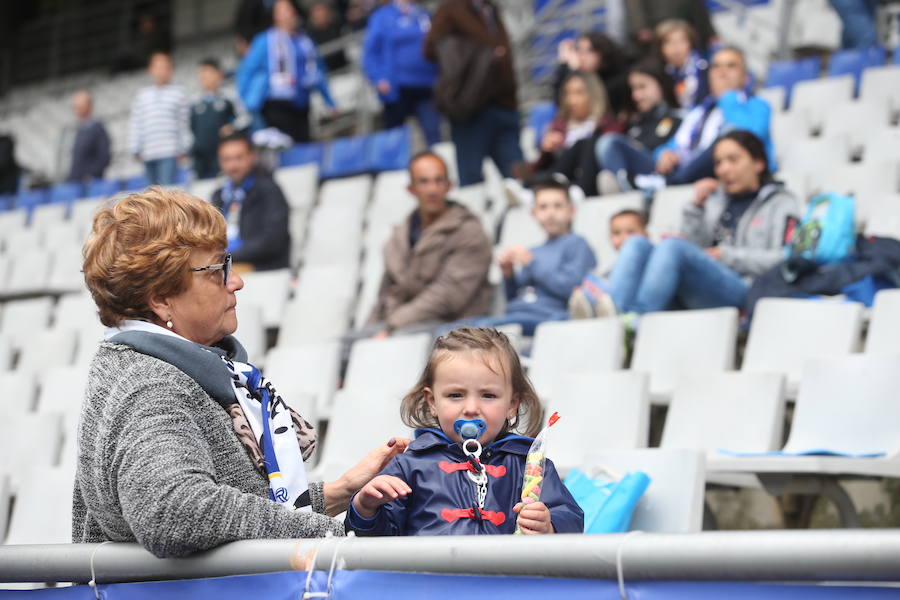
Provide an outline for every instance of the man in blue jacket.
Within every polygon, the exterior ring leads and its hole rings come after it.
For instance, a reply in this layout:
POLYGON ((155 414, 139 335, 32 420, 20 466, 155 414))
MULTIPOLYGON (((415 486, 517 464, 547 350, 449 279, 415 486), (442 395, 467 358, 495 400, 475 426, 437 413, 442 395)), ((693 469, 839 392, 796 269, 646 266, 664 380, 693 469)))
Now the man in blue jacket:
POLYGON ((376 10, 371 16, 367 26, 363 49, 363 66, 367 77, 376 88, 384 107, 384 126, 388 129, 401 126, 409 116, 415 115, 430 146, 441 141, 440 118, 434 104, 432 89, 437 76, 437 69, 435 64, 425 59, 422 52, 424 41, 431 25, 430 14, 412 0, 395 0, 376 10))
POLYGON ((110 139, 102 122, 93 118, 92 113, 93 105, 90 93, 85 90, 80 90, 73 95, 72 102, 73 109, 79 121, 72 150, 72 161, 68 181, 84 183, 96 178, 102 178, 104 173, 110 162, 110 139))
MULTIPOLYGON (((738 129, 751 131, 764 142, 770 166, 774 172, 775 159, 770 133, 771 109, 765 100, 751 96, 747 91, 750 81, 743 53, 734 47, 724 47, 713 55, 709 70, 710 94, 687 114, 673 137, 651 153, 635 146, 619 136, 601 138, 597 145, 597 157, 602 170, 611 172, 622 190, 638 188, 651 189, 672 185, 691 183, 705 177, 713 177, 712 147, 721 134, 738 129)), ((604 192, 616 191, 605 188, 604 192)))

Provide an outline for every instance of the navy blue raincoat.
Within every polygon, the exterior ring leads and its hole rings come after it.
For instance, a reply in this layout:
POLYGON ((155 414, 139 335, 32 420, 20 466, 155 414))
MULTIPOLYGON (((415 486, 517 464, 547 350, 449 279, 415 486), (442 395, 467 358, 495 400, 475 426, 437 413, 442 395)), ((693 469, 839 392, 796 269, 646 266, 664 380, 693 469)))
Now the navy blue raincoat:
MULTIPOLYGON (((520 500, 526 457, 533 439, 509 433, 483 448, 480 459, 488 475, 487 493, 482 511, 477 508, 477 488, 467 475, 469 465, 460 445, 436 429, 418 429, 406 452, 395 457, 381 473, 398 477, 412 487, 412 494, 384 504, 372 519, 364 519, 353 509, 352 500, 347 512, 346 528, 361 536, 419 535, 509 534, 514 533, 517 515, 511 509, 520 500)), ((545 464, 541 500, 550 510, 552 523, 557 533, 583 533, 583 512, 561 481, 550 459, 545 464)))

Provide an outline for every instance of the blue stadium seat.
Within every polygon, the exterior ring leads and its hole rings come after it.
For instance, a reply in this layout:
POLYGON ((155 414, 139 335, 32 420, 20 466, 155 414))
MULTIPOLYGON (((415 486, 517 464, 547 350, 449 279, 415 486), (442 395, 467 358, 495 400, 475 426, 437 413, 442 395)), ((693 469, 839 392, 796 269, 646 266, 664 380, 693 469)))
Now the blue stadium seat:
POLYGON ((15 201, 15 194, 2 194, 0 197, 0 211, 5 211, 10 209, 14 207, 15 201))
POLYGON ((49 200, 52 203, 69 203, 84 196, 84 187, 81 183, 68 182, 56 184, 51 188, 49 200))
POLYGON ((821 57, 811 57, 794 61, 780 61, 772 62, 769 66, 765 87, 783 86, 786 91, 786 97, 789 105, 790 96, 793 85, 800 81, 814 79, 818 78, 821 68, 821 57))
POLYGON ((371 140, 368 149, 368 164, 369 170, 377 172, 393 170, 405 170, 411 156, 411 135, 408 127, 400 127, 393 129, 379 132, 371 136, 371 140))
POLYGON ((898 65, 900 65, 900 46, 897 46, 894 51, 893 58, 893 64, 898 65))
POLYGON ((39 189, 20 192, 16 199, 16 208, 24 208, 30 211, 32 209, 36 206, 47 202, 49 197, 48 190, 44 189, 39 189))
POLYGON ((527 126, 534 128, 538 145, 547 127, 555 115, 557 110, 556 105, 552 102, 544 102, 533 106, 529 113, 527 126))
POLYGON ((178 168, 176 175, 176 184, 183 185, 188 183, 191 177, 191 170, 188 168, 178 168))
POLYGON ((122 185, 121 189, 124 191, 136 191, 147 187, 150 184, 145 174, 139 174, 122 180, 122 185))
POLYGON ((849 74, 854 76, 856 81, 854 94, 858 93, 862 71, 869 67, 880 66, 885 63, 886 51, 883 47, 877 46, 866 49, 856 49, 837 51, 831 55, 828 72, 829 77, 849 74))
POLYGON ((87 194, 88 197, 107 197, 116 194, 120 189, 120 185, 117 180, 103 179, 95 179, 88 185, 87 194))
POLYGON ((279 159, 279 166, 283 167, 296 166, 313 163, 321 165, 324 157, 324 145, 320 143, 308 143, 304 144, 298 144, 282 152, 279 159))
POLYGON ((325 153, 325 158, 320 175, 323 179, 340 177, 363 173, 368 170, 367 159, 368 149, 371 139, 370 135, 335 139, 329 144, 325 153))

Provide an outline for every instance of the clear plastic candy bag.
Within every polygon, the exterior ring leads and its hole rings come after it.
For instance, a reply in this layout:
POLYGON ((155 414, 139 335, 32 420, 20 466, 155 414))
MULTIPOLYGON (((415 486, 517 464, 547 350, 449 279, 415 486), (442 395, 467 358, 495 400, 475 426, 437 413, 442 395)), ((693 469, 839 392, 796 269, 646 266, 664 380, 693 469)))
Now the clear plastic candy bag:
MULTIPOLYGON (((524 473, 521 497, 523 504, 528 504, 540 501, 544 472, 548 431, 559 419, 559 414, 555 412, 549 417, 547 426, 540 431, 534 440, 527 455, 524 473)), ((518 524, 514 534, 521 534, 518 524)))

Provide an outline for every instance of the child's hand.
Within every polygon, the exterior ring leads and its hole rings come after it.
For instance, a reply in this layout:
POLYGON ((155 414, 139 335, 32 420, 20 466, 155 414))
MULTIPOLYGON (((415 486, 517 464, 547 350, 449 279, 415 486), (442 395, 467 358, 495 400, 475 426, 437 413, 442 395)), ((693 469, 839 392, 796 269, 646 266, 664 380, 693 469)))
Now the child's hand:
POLYGON ((410 486, 405 482, 397 477, 388 475, 379 475, 366 484, 353 499, 353 505, 359 515, 365 518, 372 518, 379 507, 399 497, 404 497, 412 492, 410 486))
POLYGON ((517 525, 520 529, 522 534, 530 535, 555 533, 555 531, 552 525, 549 509, 541 502, 534 502, 527 504, 520 502, 513 507, 513 512, 518 513, 517 525))

